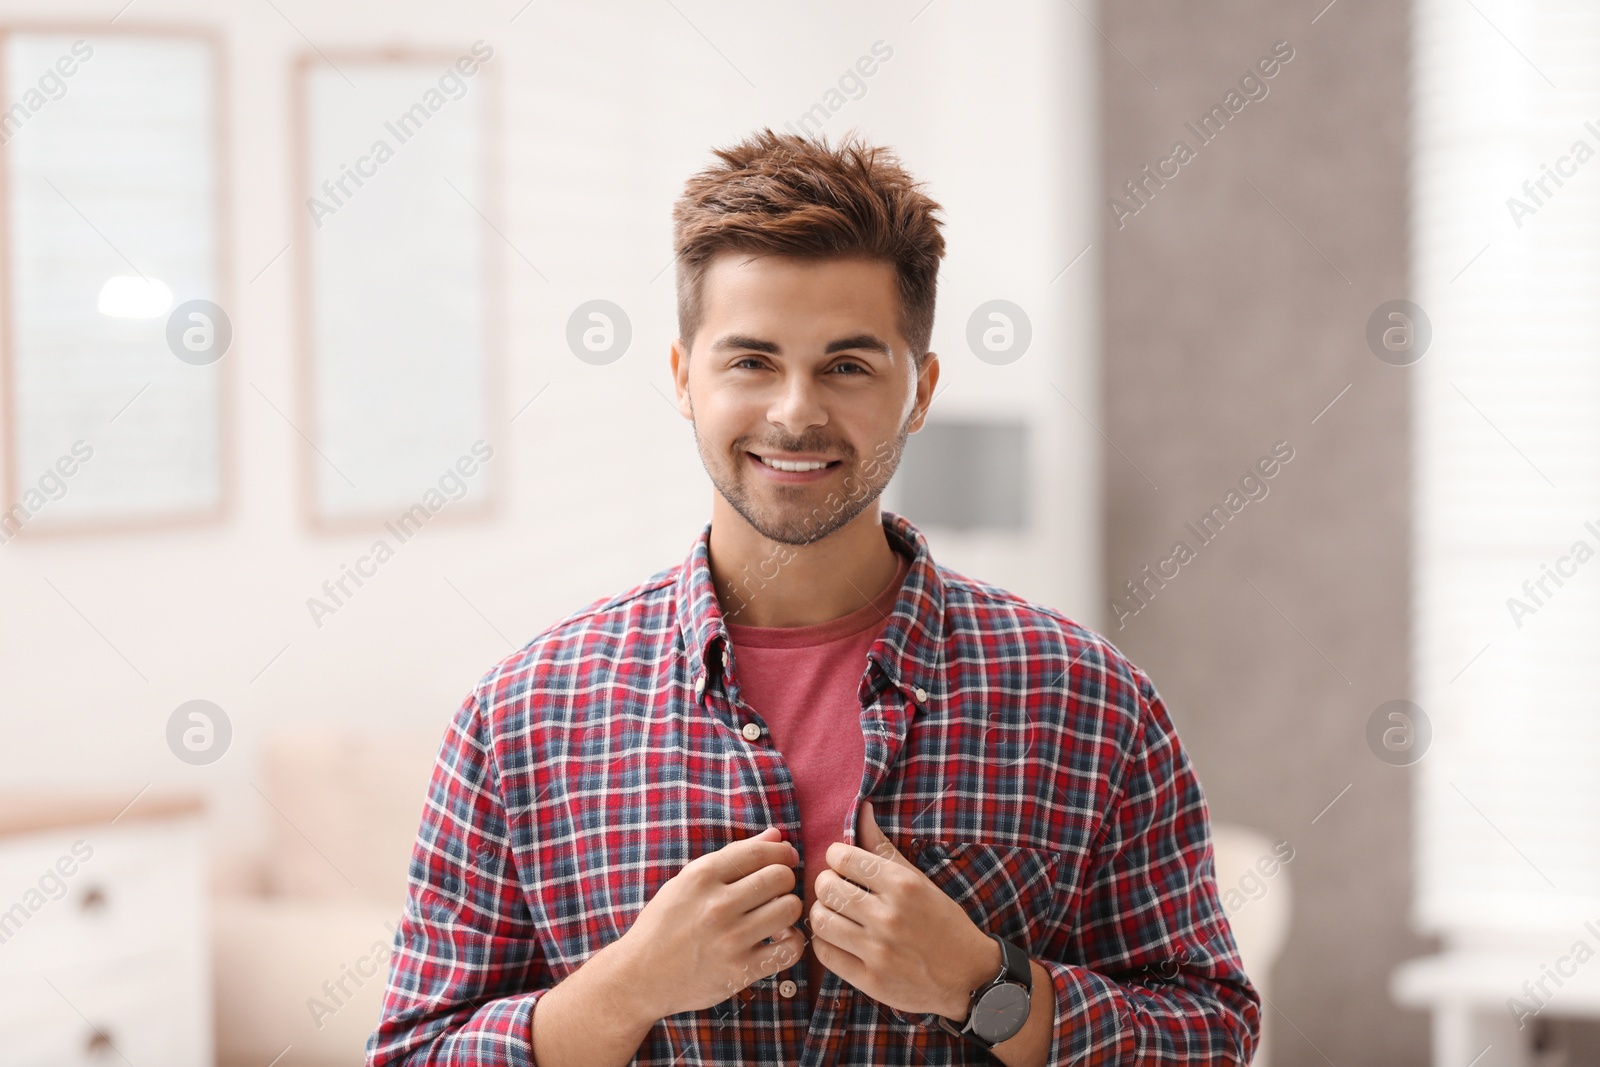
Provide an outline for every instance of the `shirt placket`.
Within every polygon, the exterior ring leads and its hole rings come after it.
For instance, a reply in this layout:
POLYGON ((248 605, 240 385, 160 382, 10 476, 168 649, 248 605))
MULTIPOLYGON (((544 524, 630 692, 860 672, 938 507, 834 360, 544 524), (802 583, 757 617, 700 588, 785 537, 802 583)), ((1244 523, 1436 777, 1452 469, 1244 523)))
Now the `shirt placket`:
MULTIPOLYGON (((695 681, 695 695, 757 753, 752 761, 761 777, 761 796, 766 808, 761 818, 782 830, 785 838, 801 848, 798 798, 792 774, 781 753, 771 746, 770 731, 763 717, 739 698, 736 682, 731 682, 728 641, 720 641, 721 685, 709 685, 710 669, 703 669, 695 681)), ((800 982, 805 978, 803 957, 785 970, 752 983, 746 989, 711 1009, 720 1024, 730 1024, 760 998, 773 998, 785 1033, 797 1036, 806 1025, 800 982)), ((791 1050, 785 1050, 786 1061, 791 1050)))

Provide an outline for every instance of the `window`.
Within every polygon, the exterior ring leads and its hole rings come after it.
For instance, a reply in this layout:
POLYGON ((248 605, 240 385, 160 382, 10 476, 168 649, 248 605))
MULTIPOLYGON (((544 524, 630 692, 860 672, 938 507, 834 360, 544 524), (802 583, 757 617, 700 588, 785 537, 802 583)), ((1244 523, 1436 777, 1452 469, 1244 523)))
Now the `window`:
POLYGON ((1432 744, 1416 765, 1417 847, 1415 919, 1423 930, 1470 936, 1496 932, 1569 938, 1600 911, 1600 464, 1600 63, 1600 6, 1589 0, 1419 0, 1415 13, 1413 229, 1414 299, 1432 323, 1432 344, 1411 367, 1415 424, 1414 641, 1417 701, 1432 723, 1432 744))

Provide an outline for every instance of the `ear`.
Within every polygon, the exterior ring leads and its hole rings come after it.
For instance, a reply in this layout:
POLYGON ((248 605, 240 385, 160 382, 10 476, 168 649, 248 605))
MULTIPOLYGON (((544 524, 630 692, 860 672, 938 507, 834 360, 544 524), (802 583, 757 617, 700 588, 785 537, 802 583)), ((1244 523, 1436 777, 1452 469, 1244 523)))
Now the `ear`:
POLYGON ((930 351, 926 357, 926 361, 917 373, 916 384, 916 395, 914 415, 907 429, 908 434, 918 432, 922 427, 936 390, 940 369, 937 354, 930 351))
POLYGON ((688 348, 683 345, 682 339, 676 339, 670 347, 670 363, 677 399, 677 407, 683 417, 692 421, 694 417, 688 386, 689 368, 690 361, 688 348))

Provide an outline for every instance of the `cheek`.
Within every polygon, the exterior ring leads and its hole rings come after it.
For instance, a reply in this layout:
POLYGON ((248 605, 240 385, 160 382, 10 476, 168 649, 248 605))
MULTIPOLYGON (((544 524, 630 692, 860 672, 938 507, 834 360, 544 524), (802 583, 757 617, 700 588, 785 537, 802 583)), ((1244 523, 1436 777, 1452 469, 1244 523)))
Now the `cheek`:
POLYGON ((770 430, 764 434, 767 423, 762 411, 744 406, 726 404, 715 406, 709 404, 702 408, 696 408, 702 437, 716 450, 744 460, 746 451, 769 438, 770 430))

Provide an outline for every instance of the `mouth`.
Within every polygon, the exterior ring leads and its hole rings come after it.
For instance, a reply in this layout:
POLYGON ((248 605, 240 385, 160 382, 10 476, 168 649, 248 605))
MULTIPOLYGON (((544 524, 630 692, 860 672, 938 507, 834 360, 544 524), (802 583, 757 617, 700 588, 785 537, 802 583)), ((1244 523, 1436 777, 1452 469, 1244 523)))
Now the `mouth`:
POLYGON ((765 477, 781 483, 803 483, 821 480, 829 475, 831 471, 841 465, 842 461, 834 460, 820 466, 813 466, 809 463, 784 465, 803 468, 796 470, 783 470, 753 453, 746 452, 747 461, 765 477))

